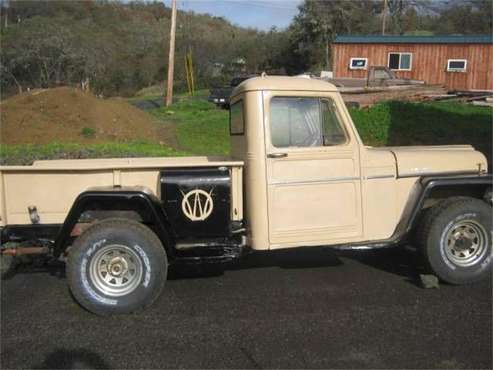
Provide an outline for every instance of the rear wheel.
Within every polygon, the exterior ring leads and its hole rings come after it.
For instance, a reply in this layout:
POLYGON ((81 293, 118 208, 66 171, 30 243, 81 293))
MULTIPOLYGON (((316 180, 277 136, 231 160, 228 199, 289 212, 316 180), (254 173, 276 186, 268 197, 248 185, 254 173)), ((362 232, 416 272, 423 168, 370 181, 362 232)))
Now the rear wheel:
POLYGON ((74 243, 69 253, 67 265, 67 275, 71 291, 78 302, 91 312, 102 315, 133 312, 138 311, 150 305, 159 295, 165 283, 167 272, 167 259, 164 247, 158 238, 150 229, 136 221, 121 219, 108 219, 95 224, 83 233, 74 243))
POLYGON ((464 197, 446 200, 436 205, 426 213, 423 219, 419 237, 421 250, 429 270, 439 277, 443 281, 454 284, 463 284, 483 279, 491 276, 492 258, 492 241, 491 237, 492 223, 492 211, 490 206, 483 201, 477 199, 464 197))

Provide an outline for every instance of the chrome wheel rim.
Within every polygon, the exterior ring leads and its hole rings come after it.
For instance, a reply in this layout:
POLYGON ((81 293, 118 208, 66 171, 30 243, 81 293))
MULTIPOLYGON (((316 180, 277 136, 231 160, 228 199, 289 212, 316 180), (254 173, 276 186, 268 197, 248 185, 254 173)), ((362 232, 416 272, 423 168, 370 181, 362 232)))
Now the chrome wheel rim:
POLYGON ((445 238, 445 249, 447 257, 451 262, 459 266, 470 266, 475 264, 482 259, 487 251, 488 236, 486 231, 482 225, 475 221, 471 220, 463 220, 453 225, 449 230, 445 238))
POLYGON ((89 270, 91 280, 95 287, 105 295, 117 297, 126 295, 134 291, 140 283, 143 272, 142 262, 136 253, 128 247, 123 245, 107 245, 97 251, 91 261, 89 270))

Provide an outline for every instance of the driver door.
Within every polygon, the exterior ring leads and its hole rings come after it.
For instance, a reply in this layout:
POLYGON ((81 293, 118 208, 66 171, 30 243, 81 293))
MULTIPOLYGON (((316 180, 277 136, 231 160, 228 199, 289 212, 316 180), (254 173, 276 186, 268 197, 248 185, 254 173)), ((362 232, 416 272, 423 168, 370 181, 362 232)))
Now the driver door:
MULTIPOLYGON (((343 112, 338 111, 336 99, 340 99, 336 94, 318 93, 308 96, 302 96, 280 92, 264 93, 267 183, 269 222, 269 240, 272 249, 300 245, 316 245, 352 241, 362 236, 361 191, 359 157, 359 146, 354 134, 345 123, 343 112)), ((341 99, 337 104, 344 104, 341 99)))

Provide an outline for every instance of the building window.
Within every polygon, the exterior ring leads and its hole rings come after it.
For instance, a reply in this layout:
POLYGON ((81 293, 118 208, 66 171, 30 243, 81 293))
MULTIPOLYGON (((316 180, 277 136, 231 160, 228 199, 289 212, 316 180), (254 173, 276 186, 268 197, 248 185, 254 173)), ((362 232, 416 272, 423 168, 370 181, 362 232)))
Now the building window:
POLYGON ((388 63, 388 67, 392 70, 396 70, 409 71, 411 70, 412 62, 412 53, 406 52, 392 52, 390 53, 389 54, 388 63))
POLYGON ((448 59, 447 64, 447 72, 466 72, 467 62, 467 60, 463 59, 448 59))
POLYGON ((351 58, 349 68, 353 70, 358 69, 367 69, 368 59, 366 58, 351 58))

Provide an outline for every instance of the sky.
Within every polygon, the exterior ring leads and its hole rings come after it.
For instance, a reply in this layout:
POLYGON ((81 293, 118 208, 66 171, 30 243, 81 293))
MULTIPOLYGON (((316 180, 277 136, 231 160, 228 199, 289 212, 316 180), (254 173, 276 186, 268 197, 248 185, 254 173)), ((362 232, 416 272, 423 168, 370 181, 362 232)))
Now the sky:
MULTIPOLYGON (((283 28, 289 25, 294 16, 298 13, 297 6, 302 3, 302 0, 206 0, 177 0, 177 8, 181 10, 192 10, 198 13, 208 13, 212 15, 224 17, 232 23, 239 26, 256 28, 262 30, 268 30, 272 27, 283 28)), ((166 6, 170 6, 171 0, 164 0, 166 6)))

